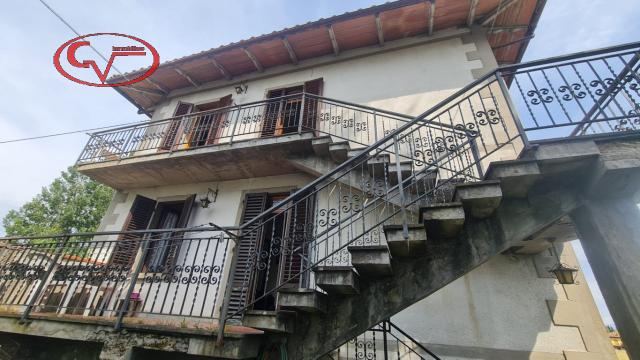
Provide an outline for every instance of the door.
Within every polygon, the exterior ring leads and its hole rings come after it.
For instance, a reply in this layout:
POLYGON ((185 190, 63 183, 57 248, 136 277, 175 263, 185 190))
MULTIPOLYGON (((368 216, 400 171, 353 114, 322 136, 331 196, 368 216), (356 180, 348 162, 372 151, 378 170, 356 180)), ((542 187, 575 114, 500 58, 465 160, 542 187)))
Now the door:
MULTIPOLYGON (((312 232, 312 217, 314 203, 310 198, 298 203, 290 209, 285 208, 277 209, 266 217, 266 221, 255 230, 240 238, 238 253, 238 260, 236 270, 232 277, 232 291, 229 315, 241 309, 248 303, 254 302, 252 308, 258 310, 276 310, 277 294, 271 291, 283 281, 288 281, 288 286, 296 287, 309 285, 300 280, 300 271, 305 264, 305 257, 309 255, 308 246, 312 232)), ((257 193, 246 195, 242 223, 249 221, 290 195, 290 193, 257 193)))
POLYGON ((217 143, 223 132, 225 121, 229 112, 228 110, 214 111, 232 105, 232 95, 227 95, 219 100, 208 103, 196 105, 193 112, 207 112, 203 114, 194 116, 191 122, 187 137, 187 141, 188 147, 198 147, 217 143))
POLYGON ((166 128, 163 130, 164 135, 160 147, 161 150, 170 150, 177 146, 176 142, 181 142, 181 138, 182 128, 184 128, 184 123, 188 122, 188 114, 192 112, 194 105, 189 103, 180 102, 177 107, 172 120, 167 124, 162 125, 166 128))

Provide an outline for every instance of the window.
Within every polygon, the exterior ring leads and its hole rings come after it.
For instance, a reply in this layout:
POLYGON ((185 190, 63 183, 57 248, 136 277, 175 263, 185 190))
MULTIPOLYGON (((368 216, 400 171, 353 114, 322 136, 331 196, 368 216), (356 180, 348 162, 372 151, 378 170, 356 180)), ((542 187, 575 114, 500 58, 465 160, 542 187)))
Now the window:
MULTIPOLYGON (((131 234, 122 235, 116 243, 110 263, 132 268, 139 249, 144 240, 150 240, 144 262, 147 271, 159 272, 172 270, 177 259, 182 241, 182 234, 171 232, 163 233, 131 234)), ((136 196, 123 231, 154 229, 173 229, 186 227, 197 195, 193 194, 183 201, 165 202, 157 202, 142 196, 136 196)))
POLYGON ((299 129, 306 131, 315 129, 315 120, 317 117, 317 100, 310 97, 305 100, 304 112, 302 105, 302 96, 294 96, 305 92, 309 94, 320 95, 322 90, 322 79, 317 79, 305 83, 302 85, 271 90, 267 95, 267 100, 273 100, 269 102, 266 108, 261 135, 263 137, 276 136, 285 134, 296 133, 299 129))

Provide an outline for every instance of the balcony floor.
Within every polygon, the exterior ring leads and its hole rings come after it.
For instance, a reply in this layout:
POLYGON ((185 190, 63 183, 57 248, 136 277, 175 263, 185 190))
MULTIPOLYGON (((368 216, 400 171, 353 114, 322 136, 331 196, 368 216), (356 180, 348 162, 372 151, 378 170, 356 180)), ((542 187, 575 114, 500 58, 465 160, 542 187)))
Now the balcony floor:
POLYGON ((289 153, 303 154, 312 152, 311 141, 314 137, 313 133, 303 133, 239 141, 232 144, 222 144, 186 150, 163 152, 92 164, 77 165, 78 171, 99 182, 119 190, 143 187, 228 180, 278 175, 299 172, 293 165, 283 160, 289 153))

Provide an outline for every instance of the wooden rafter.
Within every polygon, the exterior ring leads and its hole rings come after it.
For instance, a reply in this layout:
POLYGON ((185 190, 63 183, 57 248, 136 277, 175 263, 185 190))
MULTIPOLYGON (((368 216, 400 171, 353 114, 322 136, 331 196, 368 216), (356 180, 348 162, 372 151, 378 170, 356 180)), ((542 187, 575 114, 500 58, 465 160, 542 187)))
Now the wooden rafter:
POLYGON ((168 91, 162 87, 156 82, 149 78, 146 78, 145 81, 146 81, 152 85, 165 95, 169 93, 169 91, 168 91))
POLYGON ((375 19, 377 32, 378 40, 379 45, 382 46, 384 45, 384 34, 380 17, 380 14, 378 13, 376 14, 375 15, 375 19))
POLYGON ((481 25, 484 26, 488 25, 491 21, 492 21, 499 15, 506 10, 512 5, 522 0, 503 0, 499 3, 498 7, 489 13, 481 19, 481 25))
POLYGON ((296 54, 291 45, 286 37, 283 37, 282 40, 283 44, 287 51, 292 62, 293 63, 297 65, 298 63, 298 59, 296 54))
POLYGON ((224 77, 227 80, 231 80, 231 75, 213 56, 209 58, 211 62, 220 72, 224 77))
POLYGON ((245 53, 250 59, 255 67, 257 71, 262 72, 264 71, 264 67, 262 65, 255 56, 248 48, 244 47, 242 49, 245 53))
POLYGON ((435 0, 431 0, 427 2, 430 4, 428 8, 429 8, 429 12, 428 29, 428 35, 432 35, 433 34, 435 13, 435 0))
POLYGON ((472 26, 475 20, 475 16, 477 7, 479 0, 470 0, 470 8, 468 17, 467 22, 467 26, 470 27, 472 26))
POLYGON ((331 41, 333 49, 335 55, 338 55, 340 51, 335 35, 332 25, 328 25, 330 26, 327 26, 328 31, 331 41))
POLYGON ((199 86, 198 82, 194 81, 191 77, 182 70, 177 67, 174 67, 173 69, 195 87, 197 87, 199 86))
POLYGON ((142 89, 136 88, 132 85, 126 85, 125 88, 133 91, 148 95, 159 96, 163 96, 167 93, 165 93, 159 91, 155 91, 146 89, 142 89))
POLYGON ((525 31, 530 28, 529 27, 528 25, 507 25, 503 26, 496 26, 492 27, 487 31, 491 33, 508 32, 521 31, 525 31))

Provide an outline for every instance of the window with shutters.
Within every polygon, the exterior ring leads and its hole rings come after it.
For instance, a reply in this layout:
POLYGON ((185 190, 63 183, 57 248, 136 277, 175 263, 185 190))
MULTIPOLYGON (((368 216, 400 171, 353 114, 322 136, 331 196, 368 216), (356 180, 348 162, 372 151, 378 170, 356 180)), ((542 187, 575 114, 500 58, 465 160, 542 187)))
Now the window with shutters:
MULTIPOLYGON (((156 205, 156 201, 142 196, 137 195, 134 201, 122 231, 129 231, 146 230, 154 213, 156 205)), ((141 242, 141 234, 122 234, 115 244, 111 259, 112 264, 130 268, 133 264, 136 255, 141 242)))
POLYGON ((192 112, 194 105, 189 103, 179 102, 174 113, 174 119, 167 124, 164 125, 164 135, 161 144, 160 149, 165 150, 170 150, 180 142, 181 135, 185 123, 187 123, 188 117, 187 115, 192 112))
POLYGON ((305 99, 305 106, 303 112, 302 101, 302 96, 291 96, 298 94, 307 93, 316 95, 320 95, 322 90, 322 79, 317 79, 305 83, 302 85, 271 90, 267 94, 267 99, 271 100, 266 107, 261 136, 266 137, 295 133, 300 129, 300 122, 302 118, 302 126, 301 130, 306 131, 315 129, 317 114, 317 100, 311 98, 305 99))
MULTIPOLYGON (((267 222, 256 231, 252 231, 240 238, 238 253, 238 261, 235 273, 231 277, 232 290, 229 314, 233 314, 255 299, 259 299, 252 307, 257 310, 274 310, 276 306, 276 294, 271 292, 280 282, 287 281, 293 286, 299 286, 301 281, 300 274, 304 257, 309 255, 307 246, 312 235, 313 211, 314 201, 310 198, 283 212, 272 214, 272 220, 267 222), (281 247, 287 247, 285 251, 273 251, 281 247), (263 263, 254 265, 253 261, 259 261, 263 263), (260 254, 272 254, 265 257, 260 254)), ((242 219, 242 223, 249 221, 290 195, 290 193, 255 193, 246 195, 242 219)))

